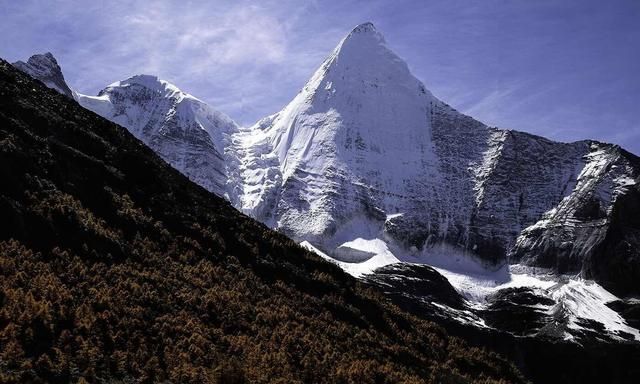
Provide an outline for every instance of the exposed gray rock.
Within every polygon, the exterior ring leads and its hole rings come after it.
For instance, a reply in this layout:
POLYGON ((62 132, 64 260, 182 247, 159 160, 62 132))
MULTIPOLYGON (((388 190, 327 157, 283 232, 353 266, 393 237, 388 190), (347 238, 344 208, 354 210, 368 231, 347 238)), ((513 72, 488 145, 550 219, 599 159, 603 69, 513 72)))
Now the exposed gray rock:
POLYGON ((66 83, 61 69, 53 55, 48 52, 43 54, 36 54, 30 57, 26 63, 22 61, 18 61, 12 64, 13 66, 45 84, 48 87, 54 89, 60 93, 72 98, 73 98, 73 92, 66 83))

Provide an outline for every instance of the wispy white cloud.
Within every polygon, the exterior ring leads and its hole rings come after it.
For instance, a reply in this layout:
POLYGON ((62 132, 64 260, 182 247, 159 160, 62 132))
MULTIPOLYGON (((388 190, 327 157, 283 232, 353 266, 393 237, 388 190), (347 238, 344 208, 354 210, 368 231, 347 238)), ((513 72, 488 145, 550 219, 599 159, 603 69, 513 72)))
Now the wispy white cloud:
POLYGON ((163 57, 169 62, 180 59, 189 61, 188 68, 221 65, 239 65, 258 59, 271 63, 281 62, 286 55, 287 39, 282 23, 274 17, 265 13, 257 6, 232 6, 221 11, 216 10, 212 15, 200 8, 190 7, 183 10, 165 4, 146 13, 126 16, 118 27, 128 31, 138 44, 129 44, 136 51, 144 43, 149 45, 149 50, 166 53, 163 57))

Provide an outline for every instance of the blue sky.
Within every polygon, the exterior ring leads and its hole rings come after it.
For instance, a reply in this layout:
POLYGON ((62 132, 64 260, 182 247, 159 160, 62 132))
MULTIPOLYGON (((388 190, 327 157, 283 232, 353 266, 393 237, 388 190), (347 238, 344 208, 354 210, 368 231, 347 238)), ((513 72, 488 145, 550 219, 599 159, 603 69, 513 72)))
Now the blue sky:
POLYGON ((270 1, 19 1, 0 0, 0 57, 12 61, 29 57, 32 53, 51 51, 61 64, 69 85, 83 93, 94 94, 110 83, 140 73, 155 74, 214 106, 245 126, 279 110, 294 96, 321 62, 350 29, 361 22, 372 21, 385 36, 389 46, 407 61, 414 74, 440 99, 489 125, 526 131, 563 141, 591 138, 620 144, 640 155, 640 0, 579 0, 387 1, 270 1))

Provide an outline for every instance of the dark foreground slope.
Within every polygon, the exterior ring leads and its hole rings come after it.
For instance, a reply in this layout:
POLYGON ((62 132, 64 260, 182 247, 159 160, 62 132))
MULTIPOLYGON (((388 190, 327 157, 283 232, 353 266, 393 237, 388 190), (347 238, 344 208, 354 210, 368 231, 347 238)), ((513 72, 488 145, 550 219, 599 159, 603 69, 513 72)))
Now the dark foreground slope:
POLYGON ((0 382, 76 382, 82 378, 90 382, 337 382, 519 382, 520 376, 511 365, 495 355, 466 346, 460 339, 448 337, 441 328, 400 311, 335 267, 304 251, 290 240, 232 209, 229 204, 187 180, 122 128, 103 119, 26 76, 2 60, 0 72, 0 382))

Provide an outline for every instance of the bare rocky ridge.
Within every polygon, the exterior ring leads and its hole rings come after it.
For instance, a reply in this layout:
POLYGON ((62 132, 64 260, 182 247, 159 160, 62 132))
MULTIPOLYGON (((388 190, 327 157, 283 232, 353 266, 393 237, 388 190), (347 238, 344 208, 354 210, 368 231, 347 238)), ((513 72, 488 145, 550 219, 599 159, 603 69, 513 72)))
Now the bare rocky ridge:
MULTIPOLYGON (((462 337, 473 344, 483 346, 510 357, 533 383, 636 383, 639 372, 637 367, 640 362, 640 343, 628 341, 611 342, 611 336, 601 323, 587 319, 579 319, 581 326, 577 328, 569 327, 567 314, 560 310, 547 311, 551 308, 561 309, 560 305, 548 297, 542 289, 524 287, 503 289, 489 296, 484 309, 470 304, 459 296, 449 282, 430 266, 401 263, 379 268, 376 273, 363 276, 362 281, 384 292, 390 300, 411 313, 443 325, 451 333, 462 337), (566 338, 567 334, 576 339, 566 338)), ((630 302, 615 301, 610 304, 626 316, 630 324, 637 326, 639 303, 635 300, 630 302)), ((633 338, 621 333, 622 337, 633 338)))
POLYGON ((73 92, 66 83, 61 69, 53 55, 48 52, 47 53, 34 55, 29 58, 26 63, 22 61, 18 61, 12 64, 15 67, 44 83, 47 87, 51 88, 73 99, 73 92))

